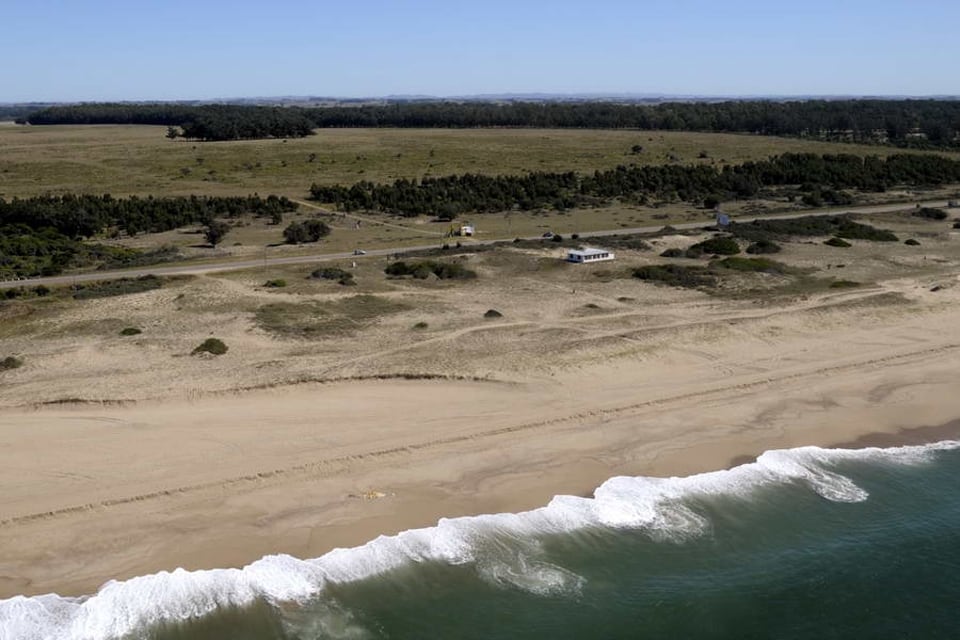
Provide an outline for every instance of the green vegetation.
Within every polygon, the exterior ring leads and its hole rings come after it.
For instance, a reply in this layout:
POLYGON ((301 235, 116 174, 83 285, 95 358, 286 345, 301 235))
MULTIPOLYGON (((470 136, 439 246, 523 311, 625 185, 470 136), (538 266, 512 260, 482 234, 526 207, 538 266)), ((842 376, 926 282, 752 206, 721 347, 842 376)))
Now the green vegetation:
POLYGON ((675 247, 664 250, 660 255, 661 257, 672 258, 681 258, 686 257, 686 251, 680 248, 675 247))
POLYGON ((843 248, 848 248, 852 246, 851 243, 839 237, 834 236, 823 242, 825 245, 834 247, 843 248))
POLYGON ((910 215, 930 220, 939 221, 945 220, 948 216, 947 212, 942 209, 926 207, 922 207, 912 211, 910 215))
POLYGON ((318 219, 308 219, 301 223, 295 222, 286 227, 283 232, 284 239, 287 244, 296 244, 314 242, 318 242, 322 237, 326 237, 331 231, 330 227, 325 223, 318 219))
POLYGON ((778 253, 783 249, 780 245, 768 239, 762 239, 749 245, 746 249, 746 253, 751 254, 771 254, 778 253))
POLYGON ((643 280, 671 286, 689 288, 710 287, 716 284, 716 278, 710 270, 705 267, 693 266, 686 266, 671 264, 647 265, 636 268, 633 272, 633 277, 643 280))
POLYGON ((502 313, 494 309, 490 309, 485 312, 483 317, 489 319, 494 319, 503 317, 502 313))
POLYGON ((425 261, 407 263, 403 261, 398 261, 387 266, 383 271, 390 277, 403 277, 410 276, 420 279, 425 279, 432 274, 441 279, 456 279, 463 280, 476 278, 478 274, 460 264, 427 260, 425 261))
POLYGON ((282 288, 287 286, 287 283, 285 279, 272 279, 266 281, 263 286, 267 288, 282 288))
POLYGON ((0 360, 0 371, 4 371, 13 369, 21 367, 23 364, 22 360, 16 357, 12 356, 8 356, 0 360))
POLYGON ((830 283, 829 287, 832 289, 853 288, 861 286, 861 283, 855 281, 847 280, 837 280, 830 283))
POLYGON ((423 330, 428 328, 428 323, 423 321, 421 321, 414 324, 412 328, 415 330, 423 330))
POLYGON ((203 235, 208 244, 213 247, 222 242, 231 229, 230 225, 222 221, 212 220, 207 223, 203 229, 203 235))
POLYGON ((123 336, 129 336, 141 334, 142 330, 136 327, 127 327, 118 332, 123 336))
POLYGON ((912 246, 920 246, 921 243, 915 239, 911 238, 912 239, 907 239, 904 243, 905 245, 912 246))
POLYGON ((163 287, 163 279, 153 275, 146 275, 138 278, 123 278, 108 281, 78 284, 73 286, 72 297, 77 300, 83 300, 117 296, 145 292, 163 287))
POLYGON ((371 295, 358 295, 345 298, 332 302, 274 303, 261 306, 255 311, 255 321, 260 328, 283 337, 319 339, 331 336, 348 335, 367 326, 382 317, 409 309, 407 305, 384 298, 371 295))
POLYGON ((335 280, 342 285, 351 285, 355 284, 354 280, 354 274, 338 267, 325 267, 313 271, 309 277, 316 279, 335 280))
POLYGON ((193 354, 208 353, 217 356, 225 354, 228 350, 227 345, 219 339, 215 338, 207 338, 191 352, 193 354))
POLYGON ((801 185, 801 190, 820 193, 822 184, 836 188, 856 188, 866 191, 882 191, 899 184, 929 186, 960 181, 960 161, 936 155, 899 154, 885 158, 848 155, 784 154, 767 159, 733 166, 695 165, 620 166, 614 169, 590 174, 533 172, 523 175, 483 176, 469 173, 436 178, 426 177, 420 180, 400 179, 388 185, 362 181, 349 186, 324 186, 315 183, 310 189, 312 200, 332 204, 344 210, 375 210, 406 216, 426 214, 448 218, 463 212, 494 212, 515 209, 564 209, 605 204, 615 199, 644 203, 650 198, 698 202, 708 194, 723 194, 726 199, 743 199, 757 197, 763 188, 801 185))
POLYGON ((694 258, 699 257, 705 254, 712 255, 734 255, 740 253, 740 249, 739 245, 734 238, 726 236, 719 236, 695 244, 688 248, 685 254, 688 257, 694 258))
POLYGON ((796 236, 807 237, 835 235, 839 238, 875 241, 897 241, 896 235, 889 231, 875 228, 869 225, 855 222, 847 215, 838 216, 809 216, 793 218, 758 220, 746 223, 731 223, 729 230, 735 236, 755 242, 763 240, 774 240, 796 236))
POLYGON ((729 257, 712 262, 710 266, 736 271, 751 272, 757 272, 777 274, 784 274, 788 272, 788 268, 785 264, 766 258, 729 257))

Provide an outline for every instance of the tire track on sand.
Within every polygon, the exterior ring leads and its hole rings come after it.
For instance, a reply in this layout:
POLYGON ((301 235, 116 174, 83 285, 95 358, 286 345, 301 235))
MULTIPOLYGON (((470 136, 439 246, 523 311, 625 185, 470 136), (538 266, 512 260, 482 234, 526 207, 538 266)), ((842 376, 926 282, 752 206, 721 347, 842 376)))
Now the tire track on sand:
POLYGON ((621 406, 584 411, 548 419, 471 433, 318 460, 281 468, 195 484, 169 488, 132 496, 122 497, 36 513, 10 517, 0 520, 0 527, 8 527, 56 517, 72 515, 167 497, 174 497, 211 489, 224 489, 281 480, 296 475, 330 476, 357 465, 380 461, 395 456, 405 456, 450 445, 540 429, 560 424, 620 416, 645 409, 728 394, 732 391, 746 391, 793 380, 938 356, 960 349, 960 343, 948 343, 924 349, 824 367, 777 376, 653 399, 621 406))

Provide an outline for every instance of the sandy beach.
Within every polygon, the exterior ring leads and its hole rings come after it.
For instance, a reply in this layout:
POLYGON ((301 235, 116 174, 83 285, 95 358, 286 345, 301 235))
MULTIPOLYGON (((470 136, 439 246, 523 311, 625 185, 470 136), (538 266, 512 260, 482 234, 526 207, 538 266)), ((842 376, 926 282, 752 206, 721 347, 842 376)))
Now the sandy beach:
MULTIPOLYGON (((140 359, 82 344, 71 349, 51 347, 47 362, 0 391, 0 597, 54 592, 75 595, 94 592, 103 582, 164 570, 241 566, 266 554, 285 553, 304 558, 452 516, 533 509, 558 494, 586 494, 613 475, 686 475, 747 461, 765 450, 810 445, 872 446, 955 437, 960 406, 956 375, 960 361, 960 290, 940 274, 926 279, 896 279, 871 288, 798 297, 776 305, 707 300, 701 294, 647 291, 659 304, 596 314, 588 319, 557 320, 546 305, 530 305, 529 317, 512 317, 407 344, 370 341, 379 350, 366 356, 353 353, 335 370, 354 380, 265 384, 243 361, 163 360, 148 348, 140 359), (438 344, 472 335, 474 354, 453 368, 438 354, 438 344), (442 373, 437 379, 405 379, 390 362, 402 353, 405 371, 442 373), (590 333, 565 338, 570 328, 587 324, 590 333)), ((261 334, 221 329, 232 345, 266 344, 261 334)), ((164 291, 125 297, 126 308, 149 308, 164 291)), ((589 294, 613 299, 616 281, 589 294)), ((306 354, 293 366, 314 367, 306 354)), ((478 309, 487 302, 474 292, 478 309)))

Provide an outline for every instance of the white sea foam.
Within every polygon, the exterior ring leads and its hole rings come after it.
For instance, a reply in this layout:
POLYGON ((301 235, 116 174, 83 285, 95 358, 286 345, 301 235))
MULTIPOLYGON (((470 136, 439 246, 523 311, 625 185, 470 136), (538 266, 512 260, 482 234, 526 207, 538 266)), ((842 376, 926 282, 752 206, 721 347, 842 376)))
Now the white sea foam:
POLYGON ((855 502, 867 499, 868 493, 845 476, 826 468, 849 460, 912 465, 927 462, 940 450, 960 448, 960 441, 910 447, 850 450, 810 447, 766 452, 752 463, 725 470, 678 478, 612 477, 596 490, 593 499, 558 495, 547 506, 527 512, 443 519, 434 527, 406 531, 394 536, 381 536, 360 547, 335 550, 317 559, 302 560, 285 555, 267 556, 241 569, 164 572, 106 584, 93 596, 82 598, 52 596, 16 597, 0 601, 0 640, 100 640, 121 638, 156 622, 194 619, 226 606, 242 606, 262 597, 275 602, 303 602, 323 592, 325 585, 364 579, 413 562, 474 563, 479 576, 500 585, 544 595, 564 595, 580 590, 581 577, 538 558, 536 536, 594 527, 641 529, 657 541, 681 542, 709 531, 710 522, 688 505, 690 498, 717 496, 747 497, 763 486, 791 483, 803 485, 828 501, 855 502))

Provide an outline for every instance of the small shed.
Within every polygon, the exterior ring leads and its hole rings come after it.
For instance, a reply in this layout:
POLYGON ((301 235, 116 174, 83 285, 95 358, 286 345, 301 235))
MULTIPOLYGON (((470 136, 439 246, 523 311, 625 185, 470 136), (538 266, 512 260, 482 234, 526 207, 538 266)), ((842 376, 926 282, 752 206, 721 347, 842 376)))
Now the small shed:
POLYGON ((591 248, 584 248, 582 249, 572 249, 568 251, 566 260, 575 263, 590 263, 594 262, 614 260, 615 254, 605 249, 591 248))

